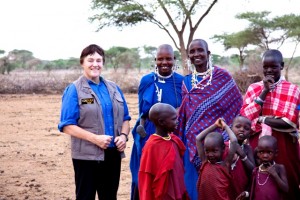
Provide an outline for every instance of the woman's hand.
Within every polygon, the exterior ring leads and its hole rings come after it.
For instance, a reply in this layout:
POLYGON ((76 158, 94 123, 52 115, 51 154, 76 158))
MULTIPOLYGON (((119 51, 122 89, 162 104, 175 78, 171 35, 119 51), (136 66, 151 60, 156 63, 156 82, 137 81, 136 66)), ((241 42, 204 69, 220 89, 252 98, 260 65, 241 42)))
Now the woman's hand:
POLYGON ((113 137, 112 136, 104 135, 95 135, 94 140, 93 138, 93 143, 97 145, 98 146, 103 149, 107 149, 111 142, 113 137))
POLYGON ((117 136, 114 141, 116 146, 118 150, 118 151, 123 152, 125 150, 126 146, 126 137, 123 135, 119 135, 121 136, 117 136))

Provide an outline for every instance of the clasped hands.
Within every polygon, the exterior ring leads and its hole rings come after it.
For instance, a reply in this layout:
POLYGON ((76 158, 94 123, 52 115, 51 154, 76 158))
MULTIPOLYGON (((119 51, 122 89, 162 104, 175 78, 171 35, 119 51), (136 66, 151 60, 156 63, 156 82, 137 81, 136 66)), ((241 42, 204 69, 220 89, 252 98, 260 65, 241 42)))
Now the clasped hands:
MULTIPOLYGON (((94 143, 98 146, 103 149, 107 149, 109 146, 113 138, 112 136, 104 135, 95 135, 95 141, 94 143)), ((114 142, 118 150, 118 151, 123 152, 125 150, 126 146, 126 138, 123 136, 117 136, 116 138, 115 136, 114 142)))
POLYGON ((226 128, 224 127, 227 126, 227 125, 224 119, 223 118, 219 118, 219 120, 218 118, 214 124, 218 127, 222 129, 226 128))

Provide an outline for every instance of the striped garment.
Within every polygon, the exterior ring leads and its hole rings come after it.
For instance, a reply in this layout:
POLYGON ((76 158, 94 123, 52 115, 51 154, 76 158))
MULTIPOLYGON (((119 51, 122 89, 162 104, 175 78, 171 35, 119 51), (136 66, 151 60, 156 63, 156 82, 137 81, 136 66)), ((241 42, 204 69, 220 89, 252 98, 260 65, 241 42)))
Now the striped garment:
MULTIPOLYGON (((214 123, 219 118, 224 118, 227 123, 231 124, 234 117, 238 114, 242 104, 242 96, 230 74, 225 70, 215 66, 213 72, 212 84, 203 89, 195 88, 189 89, 189 85, 190 81, 185 81, 190 79, 190 77, 186 77, 184 82, 182 91, 183 93, 183 97, 182 104, 179 110, 179 115, 178 119, 179 123, 179 129, 177 133, 182 139, 188 147, 190 159, 194 164, 197 169, 199 169, 201 162, 197 154, 196 141, 195 137, 202 131, 214 123)), ((205 84, 209 77, 207 77, 199 83, 205 84)))
MULTIPOLYGON (((273 116, 282 119, 289 124, 295 129, 297 129, 298 123, 298 115, 299 111, 297 108, 298 105, 300 105, 300 91, 299 87, 285 80, 281 80, 281 81, 272 91, 267 94, 263 107, 253 101, 260 95, 264 87, 262 81, 255 83, 250 85, 245 95, 243 105, 241 111, 241 115, 248 117, 252 122, 252 129, 254 132, 254 134, 261 131, 262 129, 261 125, 257 122, 259 115, 266 116, 273 116)), ((288 130, 283 132, 289 132, 288 130)), ((282 129, 278 131, 283 131, 282 129)))

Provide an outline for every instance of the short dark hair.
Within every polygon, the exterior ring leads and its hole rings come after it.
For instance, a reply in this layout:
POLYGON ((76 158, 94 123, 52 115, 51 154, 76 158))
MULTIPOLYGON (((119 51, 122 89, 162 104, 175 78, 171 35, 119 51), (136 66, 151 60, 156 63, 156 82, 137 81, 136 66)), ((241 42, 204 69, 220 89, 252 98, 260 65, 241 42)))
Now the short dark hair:
MULTIPOLYGON (((192 40, 190 44, 193 42, 198 42, 203 44, 207 51, 209 51, 208 44, 204 39, 196 39, 192 40)), ((190 47, 189 46, 189 48, 190 48, 190 47)))
POLYGON ((250 126, 251 126, 251 120, 250 119, 246 117, 241 115, 238 115, 233 119, 232 126, 236 121, 237 120, 240 118, 245 119, 250 126))
POLYGON ((224 145, 224 140, 222 134, 218 132, 213 132, 209 133, 206 137, 205 140, 208 139, 212 138, 212 139, 216 141, 219 146, 224 147, 225 143, 224 145))
POLYGON ((83 49, 80 56, 80 64, 83 64, 83 61, 86 56, 91 55, 95 53, 97 53, 102 56, 103 60, 103 65, 105 62, 105 54, 103 49, 99 46, 95 44, 92 44, 88 46, 83 49))
POLYGON ((268 57, 272 57, 276 59, 277 61, 281 63, 282 61, 283 63, 283 58, 282 54, 279 50, 275 49, 271 49, 266 51, 265 51, 262 57, 263 58, 268 57))
POLYGON ((260 136, 258 143, 261 141, 263 141, 263 140, 271 142, 272 146, 273 146, 274 150, 278 149, 277 139, 273 136, 269 135, 265 135, 261 137, 260 136))

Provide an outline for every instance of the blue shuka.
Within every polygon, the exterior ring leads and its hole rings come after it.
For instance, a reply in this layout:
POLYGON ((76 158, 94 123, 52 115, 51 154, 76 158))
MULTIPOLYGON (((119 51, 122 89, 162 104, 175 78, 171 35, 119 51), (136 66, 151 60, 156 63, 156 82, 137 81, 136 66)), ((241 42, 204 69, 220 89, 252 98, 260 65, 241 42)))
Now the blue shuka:
POLYGON ((155 127, 153 123, 148 119, 148 113, 153 104, 158 103, 157 93, 161 88, 162 93, 161 100, 162 103, 166 103, 171 105, 175 108, 178 108, 181 104, 181 90, 182 86, 183 76, 179 74, 174 72, 172 76, 162 81, 160 81, 157 75, 153 72, 144 76, 143 76, 140 82, 138 93, 139 105, 139 117, 132 131, 134 141, 131 156, 130 163, 130 167, 132 175, 132 186, 131 199, 132 197, 134 188, 138 186, 138 172, 140 164, 141 153, 145 143, 152 134, 155 133, 155 127), (146 118, 144 127, 147 134, 145 138, 140 137, 140 136, 136 131, 137 127, 140 123, 141 116, 146 118))

